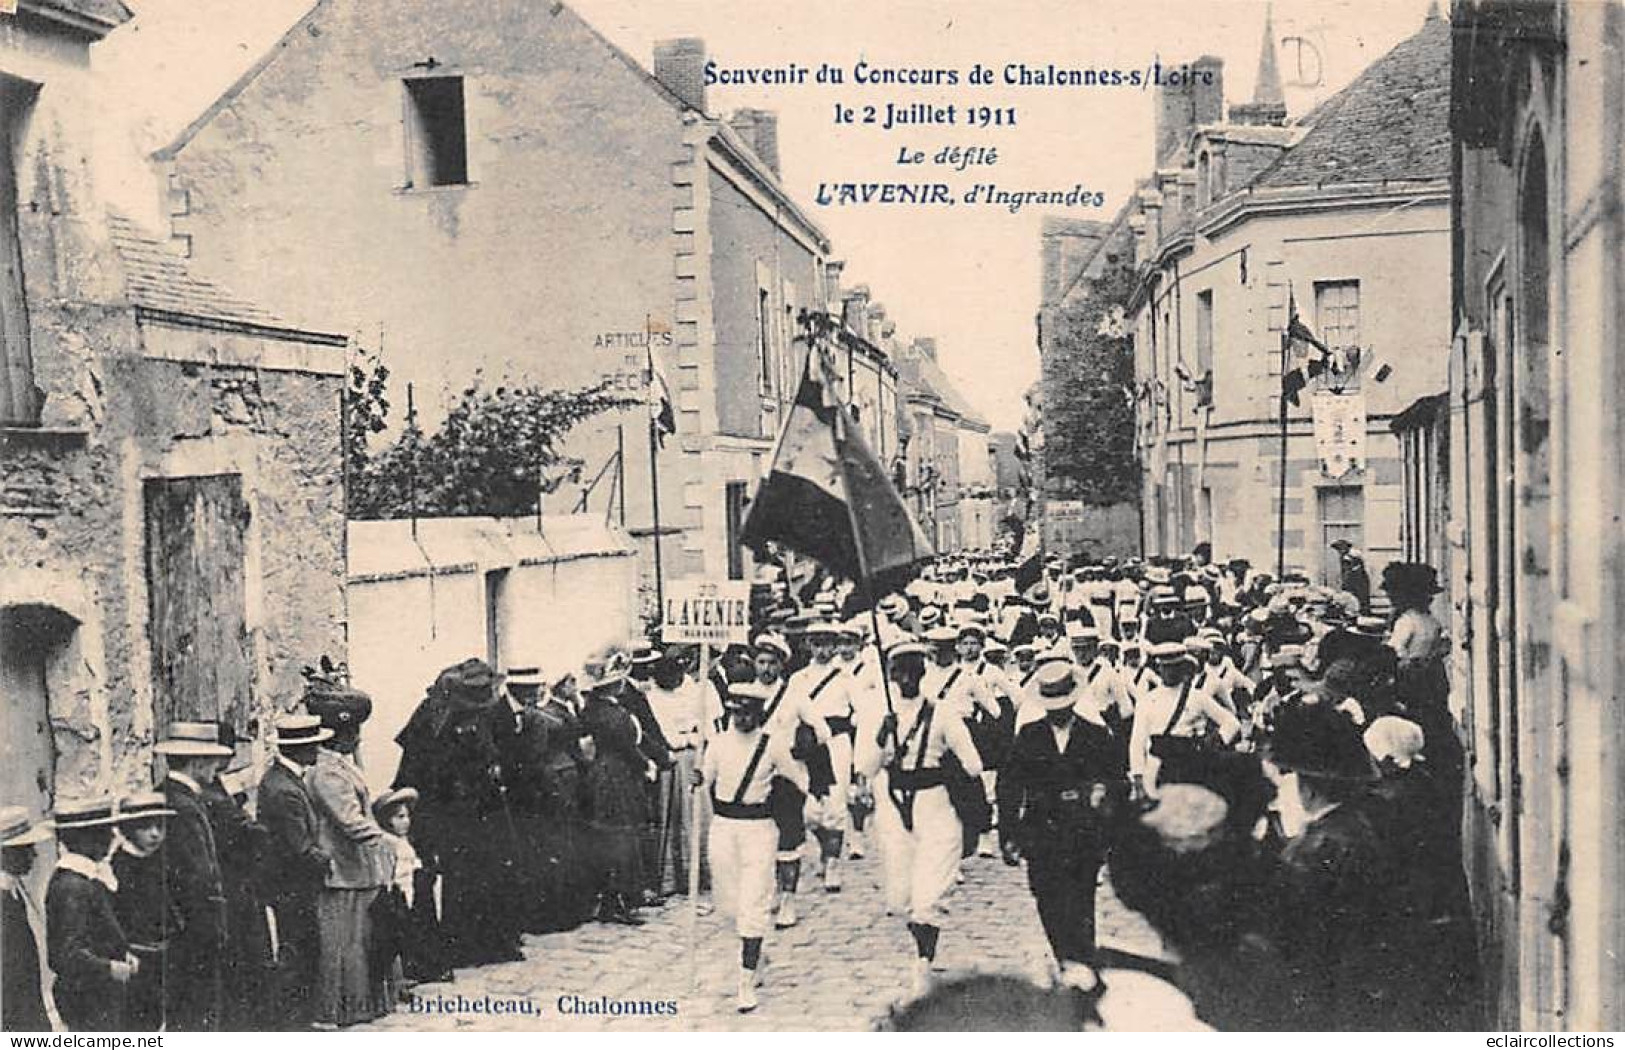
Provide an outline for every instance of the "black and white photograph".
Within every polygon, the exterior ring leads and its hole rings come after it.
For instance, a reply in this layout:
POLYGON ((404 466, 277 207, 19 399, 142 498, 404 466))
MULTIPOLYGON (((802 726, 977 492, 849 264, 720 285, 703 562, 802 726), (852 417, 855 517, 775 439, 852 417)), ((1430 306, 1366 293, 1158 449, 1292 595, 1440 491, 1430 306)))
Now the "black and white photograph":
POLYGON ((1610 1047, 1625 1023, 1625 352, 1625 0, 0 0, 0 1032, 134 1036, 137 1049, 176 1033, 1093 1033, 1451 1033, 1491 1047, 1610 1047))

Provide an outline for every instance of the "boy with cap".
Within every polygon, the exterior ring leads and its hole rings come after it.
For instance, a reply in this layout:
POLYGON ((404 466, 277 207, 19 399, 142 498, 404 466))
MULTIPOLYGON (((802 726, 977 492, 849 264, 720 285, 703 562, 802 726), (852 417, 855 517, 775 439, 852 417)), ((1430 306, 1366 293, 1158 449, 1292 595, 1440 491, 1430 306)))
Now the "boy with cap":
POLYGON ((126 1031, 125 1004, 127 989, 140 967, 117 917, 112 889, 113 877, 106 864, 113 842, 113 830, 118 821, 113 799, 65 803, 56 810, 55 819, 60 856, 48 886, 46 904, 49 963, 56 977, 52 992, 63 1023, 72 1032, 126 1031))
POLYGON ((788 740, 764 725, 768 690, 758 683, 730 684, 725 699, 729 728, 711 740, 695 778, 697 784, 710 786, 713 814, 709 834, 709 854, 718 904, 734 921, 741 944, 737 1007, 741 1013, 756 1009, 763 940, 771 917, 774 886, 774 858, 779 840, 768 799, 775 779, 784 779, 805 790, 805 768, 790 755, 788 740))
POLYGON ((859 727, 855 761, 858 772, 876 784, 877 824, 881 844, 888 913, 906 912, 917 956, 913 972, 914 993, 923 994, 928 988, 944 915, 942 900, 955 883, 961 857, 963 828, 947 791, 943 765, 951 754, 966 775, 978 777, 983 765, 965 722, 951 711, 939 711, 940 704, 923 687, 929 649, 920 643, 903 643, 887 654, 895 710, 874 723, 859 727))
POLYGON ((27 810, 19 805, 0 808, 0 1029, 9 1032, 47 1032, 52 1030, 51 1013, 46 1001, 38 938, 44 927, 43 918, 24 881, 34 867, 37 845, 51 838, 50 824, 32 820, 27 810))
POLYGON ((152 791, 126 796, 118 806, 120 822, 118 841, 110 866, 116 882, 115 911, 130 941, 130 950, 141 963, 128 988, 125 1024, 132 1031, 158 1031, 164 1023, 164 1004, 161 980, 169 939, 179 927, 179 915, 167 892, 160 850, 166 835, 168 818, 175 816, 160 792, 152 791))

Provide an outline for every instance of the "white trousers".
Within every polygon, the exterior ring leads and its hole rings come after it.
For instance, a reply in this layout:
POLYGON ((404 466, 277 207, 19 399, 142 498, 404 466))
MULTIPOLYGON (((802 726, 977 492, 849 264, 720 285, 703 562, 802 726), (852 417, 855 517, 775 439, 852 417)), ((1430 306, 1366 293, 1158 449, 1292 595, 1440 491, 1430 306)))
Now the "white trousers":
POLYGON ((955 885, 962 853, 962 825, 943 786, 917 791, 913 805, 913 831, 906 830, 896 806, 886 791, 885 774, 880 774, 875 784, 877 841, 881 852, 887 907, 893 914, 906 913, 910 921, 940 926, 944 917, 943 900, 955 885))
POLYGON ((711 818, 709 837, 709 857, 716 903, 722 913, 733 917, 737 935, 743 938, 764 938, 769 930, 774 891, 774 864, 778 834, 772 819, 736 819, 718 815, 711 818))
POLYGON ((825 798, 819 799, 809 795, 805 812, 808 825, 815 829, 843 833, 849 830, 850 820, 849 804, 853 767, 852 739, 843 733, 832 736, 829 748, 834 777, 834 784, 825 798))

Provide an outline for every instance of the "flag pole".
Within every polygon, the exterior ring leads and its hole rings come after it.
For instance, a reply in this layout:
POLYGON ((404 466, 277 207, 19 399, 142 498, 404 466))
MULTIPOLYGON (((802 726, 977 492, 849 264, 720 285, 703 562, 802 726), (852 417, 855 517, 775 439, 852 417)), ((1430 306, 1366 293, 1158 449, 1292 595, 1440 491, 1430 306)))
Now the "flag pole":
MULTIPOLYGON (((658 463, 658 445, 657 422, 646 406, 650 460, 651 501, 653 534, 654 575, 655 581, 657 610, 664 610, 661 541, 660 502, 658 463)), ((649 382, 652 386, 655 380, 652 353, 652 315, 646 315, 646 351, 649 367, 649 382)))
POLYGON ((1292 337, 1292 323, 1296 315, 1295 301, 1289 288, 1289 315, 1286 328, 1281 337, 1281 377, 1279 431, 1279 475, 1277 501, 1277 583, 1285 576, 1285 543, 1288 447, 1288 400, 1285 393, 1285 385, 1290 363, 1289 353, 1292 337))
MULTIPOLYGON (((879 672, 882 684, 882 691, 894 743, 897 743, 897 728, 895 724, 895 709, 891 691, 885 649, 882 644, 874 582, 868 563, 868 558, 861 533, 846 460, 842 452, 845 440, 846 418, 841 405, 836 405, 836 458, 839 466, 845 504, 852 532, 860 578, 860 591, 867 600, 876 649, 880 660, 879 672)), ((809 346, 808 370, 812 367, 814 348, 809 346)), ((827 392, 821 372, 819 378, 820 388, 827 392)))
MULTIPOLYGON (((693 988, 698 989, 700 969, 698 962, 699 938, 698 934, 700 873, 702 842, 701 815, 702 799, 700 785, 691 785, 689 807, 690 830, 688 865, 688 937, 694 959, 691 969, 693 988)), ((702 768, 709 735, 705 730, 706 690, 712 688, 710 677, 710 644, 702 641, 700 649, 700 660, 698 681, 699 729, 696 756, 696 769, 702 768)))

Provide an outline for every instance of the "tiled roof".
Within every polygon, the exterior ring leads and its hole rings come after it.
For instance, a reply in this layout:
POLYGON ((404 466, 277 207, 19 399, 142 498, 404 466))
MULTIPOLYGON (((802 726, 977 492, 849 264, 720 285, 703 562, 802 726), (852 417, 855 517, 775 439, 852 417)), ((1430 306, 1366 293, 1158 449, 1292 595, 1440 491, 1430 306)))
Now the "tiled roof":
POLYGON ((1320 105, 1305 122, 1313 124, 1304 137, 1252 183, 1259 188, 1347 183, 1440 179, 1450 175, 1451 151, 1449 126, 1451 42, 1449 22, 1433 16, 1414 34, 1378 60, 1345 89, 1320 105))
POLYGON ((194 274, 187 261, 163 244, 145 234, 128 218, 118 215, 108 215, 108 228, 122 267, 126 297, 137 308, 217 322, 297 332, 300 328, 194 274))
POLYGON ((913 353, 903 371, 906 386, 912 386, 921 393, 936 397, 948 411, 975 426, 987 427, 987 422, 964 397, 948 378, 946 374, 936 362, 923 354, 913 353))
POLYGON ((98 26, 105 32, 133 18, 132 12, 119 0, 27 0, 22 6, 49 17, 53 14, 60 14, 98 26))

